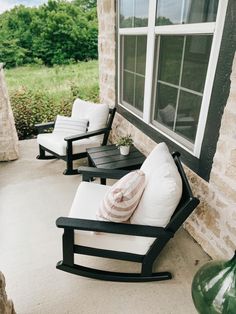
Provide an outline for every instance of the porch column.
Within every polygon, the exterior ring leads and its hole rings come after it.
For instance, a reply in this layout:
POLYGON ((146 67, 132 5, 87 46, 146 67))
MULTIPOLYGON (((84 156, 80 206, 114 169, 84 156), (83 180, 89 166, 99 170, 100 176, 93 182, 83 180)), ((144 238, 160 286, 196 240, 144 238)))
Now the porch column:
POLYGON ((97 7, 99 27, 98 43, 99 61, 99 75, 100 97, 100 101, 106 103, 111 107, 115 106, 115 47, 115 0, 97 0, 97 7))
POLYGON ((18 138, 15 126, 13 114, 10 103, 9 97, 5 80, 3 68, 3 64, 0 62, 0 161, 8 161, 17 159, 19 156, 18 138))
POLYGON ((16 314, 14 308, 13 302, 10 300, 8 300, 7 295, 5 289, 6 284, 5 283, 5 279, 2 273, 0 271, 0 313, 3 314, 16 314))

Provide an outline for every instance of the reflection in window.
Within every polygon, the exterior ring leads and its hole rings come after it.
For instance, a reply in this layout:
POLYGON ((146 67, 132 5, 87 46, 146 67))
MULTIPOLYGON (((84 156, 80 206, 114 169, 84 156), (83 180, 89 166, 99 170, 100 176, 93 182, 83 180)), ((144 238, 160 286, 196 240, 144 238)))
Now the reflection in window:
POLYGON ((120 27, 122 28, 137 27, 146 27, 148 24, 148 14, 149 0, 144 1, 142 0, 120 0, 120 27))
POLYGON ((213 22, 216 20, 216 16, 218 7, 219 0, 158 0, 156 18, 156 25, 186 24, 191 23, 213 22))
POLYGON ((173 130, 174 126, 176 108, 178 89, 169 86, 164 84, 158 83, 157 85, 157 89, 156 93, 157 93, 155 110, 154 115, 154 119, 172 130, 173 130))
POLYGON ((147 36, 143 35, 133 36, 129 35, 121 36, 121 80, 120 93, 121 97, 120 102, 127 106, 131 106, 138 112, 136 113, 141 115, 143 111, 144 91, 145 78, 146 54, 147 36))
POLYGON ((212 41, 212 36, 202 35, 197 36, 187 36, 186 39, 185 52, 184 56, 183 71, 181 85, 186 88, 199 92, 203 93, 205 81, 211 47, 212 41))
POLYGON ((179 102, 175 124, 175 131, 178 135, 179 134, 194 144, 197 128, 197 124, 199 116, 201 105, 202 100, 202 96, 197 95, 189 92, 181 91, 180 90, 179 102))
MULTIPOLYGON (((179 80, 180 72, 182 56, 182 50, 183 46, 184 38, 183 36, 165 36, 161 38, 160 45, 160 51, 159 62, 161 65, 161 67, 159 67, 159 80, 168 82, 173 84, 177 84, 178 86, 179 80)), ((157 45, 155 49, 158 49, 157 45)))
POLYGON ((157 74, 155 90, 154 94, 155 98, 154 109, 154 123, 157 122, 183 137, 194 144, 196 134, 199 115, 200 111, 208 64, 212 40, 212 35, 183 35, 171 36, 161 36, 156 38, 156 50, 156 56, 160 56, 156 62, 157 74))

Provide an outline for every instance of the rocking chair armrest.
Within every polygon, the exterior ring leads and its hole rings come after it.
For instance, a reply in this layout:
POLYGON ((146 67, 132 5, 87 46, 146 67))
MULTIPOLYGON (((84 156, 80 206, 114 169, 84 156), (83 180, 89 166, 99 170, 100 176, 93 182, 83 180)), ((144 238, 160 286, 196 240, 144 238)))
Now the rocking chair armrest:
POLYGON ((102 221, 84 219, 65 217, 59 217, 56 222, 57 228, 61 228, 86 231, 91 231, 107 233, 120 234, 135 236, 154 237, 164 237, 170 238, 174 236, 174 233, 164 228, 160 227, 156 227, 145 225, 128 224, 102 221))
POLYGON ((38 131, 38 133, 43 130, 46 130, 50 128, 54 127, 55 123, 55 121, 51 122, 49 122, 37 124, 36 123, 35 127, 38 131))
POLYGON ((101 128, 103 129, 99 129, 94 131, 84 133, 71 136, 65 137, 64 140, 68 142, 72 142, 78 140, 87 138, 92 137, 94 136, 103 134, 109 131, 111 129, 109 128, 101 128))
POLYGON ((92 167, 88 167, 82 166, 78 168, 78 173, 81 174, 82 174, 82 181, 88 181, 92 178, 94 177, 108 179, 119 179, 123 177, 125 175, 131 171, 126 170, 108 169, 104 169, 92 167))

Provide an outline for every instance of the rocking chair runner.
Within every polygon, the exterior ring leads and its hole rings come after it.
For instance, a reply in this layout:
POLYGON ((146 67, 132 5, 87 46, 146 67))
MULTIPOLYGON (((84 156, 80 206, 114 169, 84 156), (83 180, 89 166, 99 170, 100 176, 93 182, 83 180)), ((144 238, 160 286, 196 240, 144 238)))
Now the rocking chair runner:
MULTIPOLYGON (((118 223, 84 219, 83 214, 80 218, 62 217, 58 218, 56 224, 58 228, 64 228, 63 241, 63 260, 57 263, 58 269, 71 273, 97 279, 116 281, 134 282, 167 280, 172 278, 171 272, 159 272, 153 273, 153 264, 169 240, 173 237, 175 233, 192 212, 199 202, 193 195, 179 158, 180 154, 177 152, 172 154, 174 160, 182 180, 182 197, 168 224, 164 227, 160 227, 145 225, 118 223), (141 273, 124 273, 107 271, 90 268, 74 264, 74 254, 81 254, 137 262, 142 264, 141 273), (122 251, 122 247, 116 251, 116 245, 119 240, 114 237, 111 242, 106 236, 110 234, 119 235, 128 239, 124 242, 132 241, 134 237, 136 242, 131 243, 131 247, 128 252, 126 243, 126 248, 122 251), (78 230, 87 231, 95 231, 88 236, 83 237, 83 232, 80 233, 82 244, 76 242, 78 230), (95 236, 100 237, 92 248, 89 242, 91 237, 95 236), (142 241, 146 241, 147 249, 136 249, 135 246, 139 246, 142 241)), ((82 174, 83 181, 90 181, 93 177, 120 179, 128 171, 120 170, 106 170, 87 167, 80 167, 78 172, 82 174)), ((84 189, 87 186, 81 186, 81 193, 75 197, 73 206, 77 209, 78 205, 87 207, 84 209, 91 210, 86 205, 88 198, 84 189)), ((100 192, 90 189, 90 198, 95 197, 95 193, 100 192)), ((81 185, 86 184, 92 188, 92 186, 103 187, 93 183, 81 183, 81 185)))
POLYGON ((71 118, 77 119, 80 118, 86 118, 89 122, 88 132, 74 135, 63 134, 59 137, 53 136, 53 133, 41 134, 39 133, 45 133, 45 131, 54 127, 55 126, 55 122, 44 123, 35 125, 39 135, 37 139, 39 146, 39 154, 36 159, 63 159, 66 163, 66 169, 63 174, 67 175, 78 174, 77 169, 73 169, 73 161, 87 156, 86 148, 102 145, 106 145, 108 140, 109 135, 116 110, 116 108, 110 109, 105 104, 94 104, 80 99, 76 99, 73 105, 71 118), (46 156, 45 152, 51 154, 46 156), (103 135, 103 139, 99 138, 103 135))

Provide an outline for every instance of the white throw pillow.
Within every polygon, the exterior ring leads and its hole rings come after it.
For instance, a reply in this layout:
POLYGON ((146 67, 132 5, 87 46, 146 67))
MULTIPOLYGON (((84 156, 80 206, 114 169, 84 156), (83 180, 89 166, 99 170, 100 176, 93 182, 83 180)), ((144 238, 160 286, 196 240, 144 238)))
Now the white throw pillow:
POLYGON ((137 224, 164 227, 168 224, 172 215, 177 207, 182 195, 182 180, 175 163, 165 143, 159 143, 149 155, 140 169, 146 174, 146 186, 140 201, 135 211, 130 220, 131 224, 137 224))
POLYGON ((53 134, 61 134, 64 136, 68 135, 67 136, 79 134, 86 133, 88 124, 88 120, 84 119, 75 119, 68 117, 57 115, 57 116, 53 132, 53 134))
POLYGON ((106 194, 101 204, 96 216, 100 220, 106 220, 116 222, 124 222, 128 220, 137 206, 144 189, 145 185, 145 174, 141 170, 137 170, 129 173, 116 182, 106 194))

